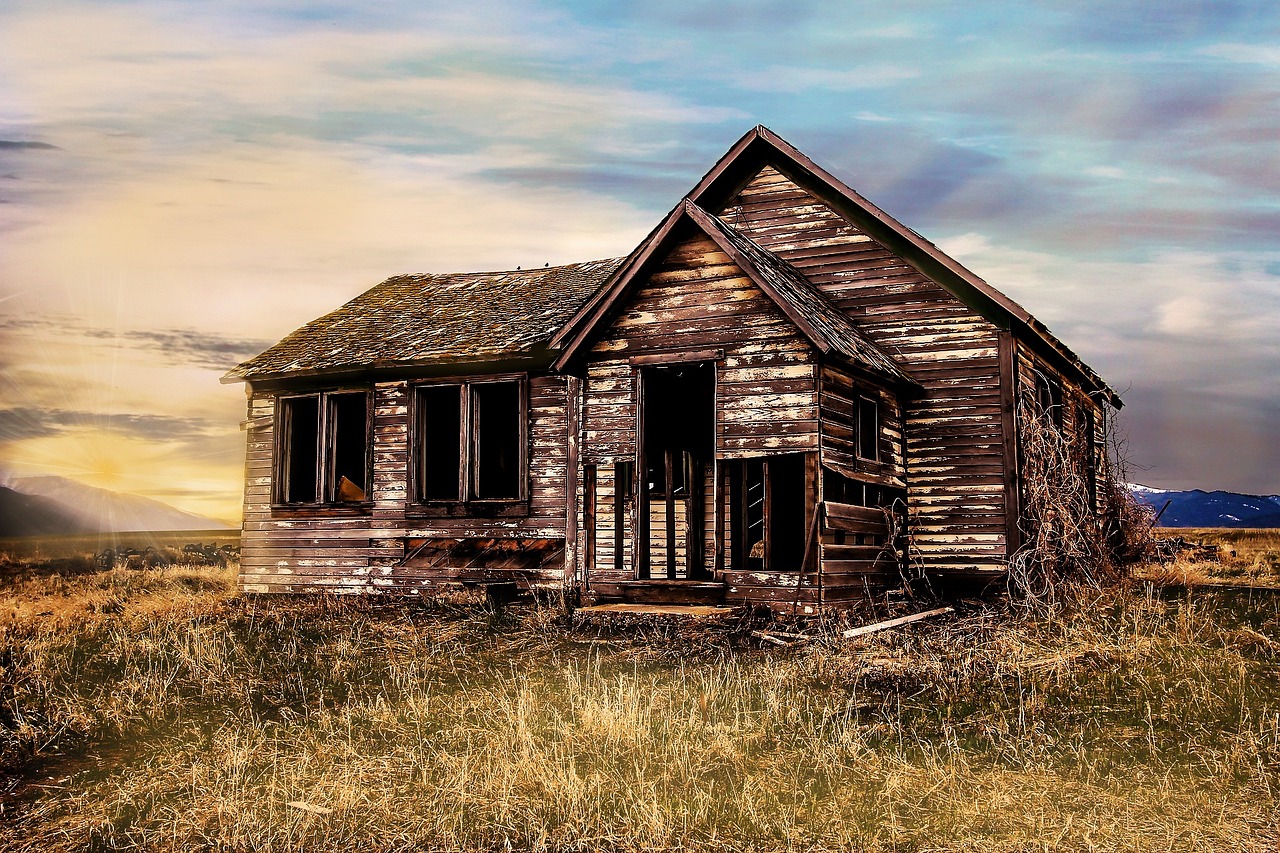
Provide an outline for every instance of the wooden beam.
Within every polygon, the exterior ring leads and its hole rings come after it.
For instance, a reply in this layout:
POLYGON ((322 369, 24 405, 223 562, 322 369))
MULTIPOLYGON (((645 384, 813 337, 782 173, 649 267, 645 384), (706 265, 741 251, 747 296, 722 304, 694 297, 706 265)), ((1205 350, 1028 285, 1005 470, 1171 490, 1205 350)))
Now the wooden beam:
POLYGON ((629 357, 628 362, 632 367, 711 361, 717 361, 725 358, 725 351, 721 349, 700 349, 698 350, 674 351, 659 353, 649 353, 636 355, 629 357))
POLYGON ((1016 340, 1010 331, 1001 329, 998 333, 998 350, 1003 482, 1005 509, 1006 559, 1011 558, 1021 545, 1021 485, 1017 413, 1018 377, 1017 364, 1018 360, 1016 340))
POLYGON ((583 544, 582 581, 585 588, 590 588, 590 576, 595 567, 596 555, 597 474, 597 466, 593 464, 583 465, 583 544))
POLYGON ((846 639, 870 634, 923 620, 955 611, 953 607, 947 606, 940 608, 846 630, 842 633, 842 637, 846 639))
MULTIPOLYGON (((578 550, 579 536, 578 488, 579 480, 579 446, 581 430, 582 381, 576 377, 570 376, 565 379, 566 409, 566 473, 565 478, 566 518, 566 581, 573 582, 578 574, 580 562, 578 550)), ((522 410, 525 414, 523 421, 528 424, 529 404, 526 397, 522 410)), ((527 441, 524 436, 522 431, 522 441, 527 441)), ((526 466, 521 472, 528 471, 526 466)))
POLYGON ((633 474, 623 462, 614 462, 614 475, 613 524, 614 534, 613 543, 614 547, 613 562, 614 571, 620 576, 625 571, 625 495, 630 492, 630 484, 633 474))
POLYGON ((714 544, 713 573, 718 579, 725 569, 725 476, 727 472, 722 468, 720 460, 716 457, 712 462, 714 499, 713 514, 714 522, 714 544))

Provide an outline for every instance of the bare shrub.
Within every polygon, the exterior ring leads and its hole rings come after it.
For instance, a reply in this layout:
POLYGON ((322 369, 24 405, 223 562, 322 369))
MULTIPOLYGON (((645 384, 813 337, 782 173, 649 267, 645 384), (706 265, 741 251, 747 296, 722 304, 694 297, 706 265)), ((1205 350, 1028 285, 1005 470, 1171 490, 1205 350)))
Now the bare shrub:
POLYGON ((1125 462, 1118 446, 1113 446, 1106 458, 1098 458, 1093 437, 1063 428, 1059 402, 1057 414, 1040 402, 1030 386, 1019 395, 1018 410, 1023 489, 1020 528, 1024 541, 1009 561, 1008 585, 1013 602, 1036 609, 1058 604, 1067 590, 1079 586, 1095 589, 1126 574, 1128 565, 1146 553, 1145 537, 1149 538, 1150 517, 1132 496, 1122 478, 1125 462))

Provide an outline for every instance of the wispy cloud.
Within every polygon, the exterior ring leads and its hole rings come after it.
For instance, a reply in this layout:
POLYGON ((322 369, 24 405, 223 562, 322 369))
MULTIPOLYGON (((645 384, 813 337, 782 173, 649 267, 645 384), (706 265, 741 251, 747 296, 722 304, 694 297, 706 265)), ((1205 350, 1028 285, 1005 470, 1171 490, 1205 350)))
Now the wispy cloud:
MULTIPOLYGON (((926 6, 754 0, 725 8, 670 0, 641 4, 532 3, 323 5, 302 2, 201 4, 161 0, 142 4, 17 0, 0 8, 0 311, 29 326, 0 325, 0 385, 9 409, 225 421, 230 439, 206 442, 217 461, 189 462, 196 445, 150 454, 138 429, 97 445, 69 422, 1 450, 55 463, 118 454, 153 480, 219 482, 233 507, 240 475, 241 392, 215 383, 219 370, 393 273, 527 267, 626 253, 749 125, 766 123, 915 229, 960 251, 974 269, 1023 300, 1143 404, 1168 412, 1175 382, 1222 389, 1242 423, 1259 424, 1277 365, 1262 326, 1273 319, 1275 235, 1280 229, 1280 129, 1274 6, 1244 2, 1176 5, 1153 15, 1147 3, 1022 6, 1015 13, 983 3, 926 6), (1208 376, 1203 364, 1231 364, 1230 383, 1208 376)), ((1153 458, 1189 464, 1139 420, 1153 458)), ((1202 427, 1181 416, 1171 421, 1192 441, 1202 427)), ((1224 449, 1204 458, 1223 467, 1224 449)))
POLYGON ((1223 43, 1202 48, 1198 51, 1200 55, 1228 60, 1241 63, 1280 66, 1280 46, 1273 43, 1259 44, 1223 43))

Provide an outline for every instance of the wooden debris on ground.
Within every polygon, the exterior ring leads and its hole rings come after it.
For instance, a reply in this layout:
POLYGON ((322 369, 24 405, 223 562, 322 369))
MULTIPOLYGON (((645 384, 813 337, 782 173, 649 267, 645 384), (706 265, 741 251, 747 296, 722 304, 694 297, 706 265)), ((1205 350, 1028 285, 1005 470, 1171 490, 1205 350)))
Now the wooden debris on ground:
POLYGON ((327 807, 313 805, 302 801, 291 801, 286 804, 288 807, 312 814, 321 815, 327 815, 331 814, 333 810, 327 807))
POLYGON ((774 645, 781 646, 789 646, 795 643, 812 641, 819 638, 808 635, 776 630, 752 630, 751 635, 774 645))
POLYGON ((862 636, 897 627, 948 613, 954 612, 954 608, 950 606, 935 609, 846 630, 840 635, 846 639, 862 636))

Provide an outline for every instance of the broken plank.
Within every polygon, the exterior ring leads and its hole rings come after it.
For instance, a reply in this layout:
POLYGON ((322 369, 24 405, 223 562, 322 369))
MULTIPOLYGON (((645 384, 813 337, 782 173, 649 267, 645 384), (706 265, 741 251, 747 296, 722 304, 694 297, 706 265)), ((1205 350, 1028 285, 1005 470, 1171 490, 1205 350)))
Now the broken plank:
POLYGON ((947 606, 940 608, 846 630, 842 633, 842 637, 846 639, 870 634, 912 623, 943 614, 954 612, 954 607, 947 606))

